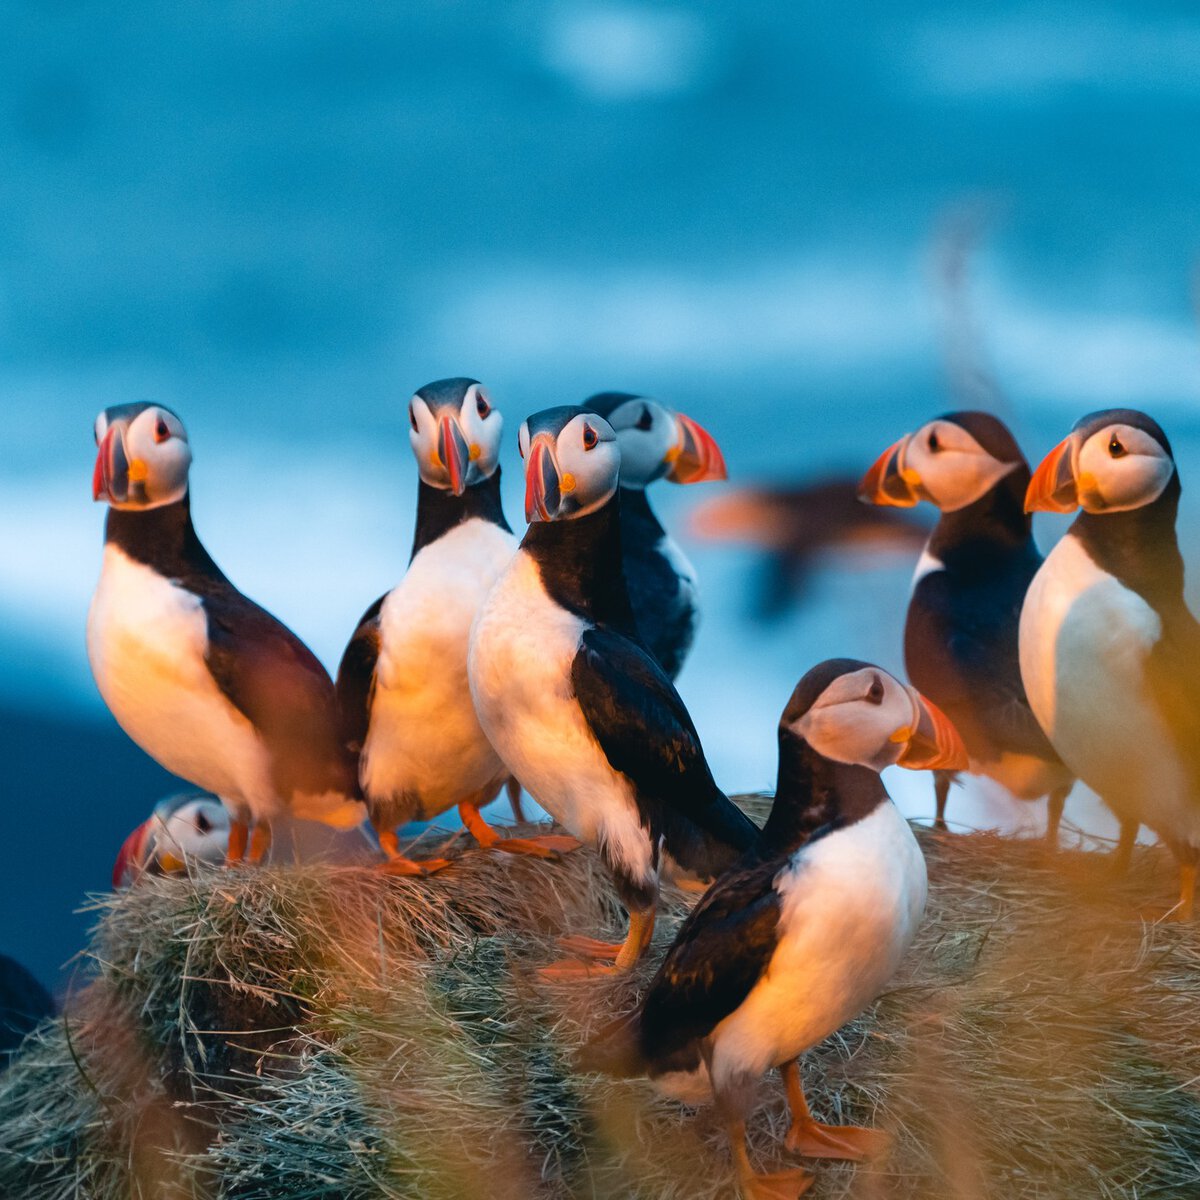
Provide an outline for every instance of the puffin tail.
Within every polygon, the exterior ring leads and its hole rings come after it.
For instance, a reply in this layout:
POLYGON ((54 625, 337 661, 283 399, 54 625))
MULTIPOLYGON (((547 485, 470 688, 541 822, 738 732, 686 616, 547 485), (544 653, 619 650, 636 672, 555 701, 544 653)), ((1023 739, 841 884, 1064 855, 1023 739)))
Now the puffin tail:
POLYGON ((581 1071, 601 1073, 616 1078, 633 1078, 646 1074, 649 1065, 641 1048, 641 1023, 639 1010, 634 1010, 610 1022, 584 1044, 576 1056, 576 1068, 581 1071))

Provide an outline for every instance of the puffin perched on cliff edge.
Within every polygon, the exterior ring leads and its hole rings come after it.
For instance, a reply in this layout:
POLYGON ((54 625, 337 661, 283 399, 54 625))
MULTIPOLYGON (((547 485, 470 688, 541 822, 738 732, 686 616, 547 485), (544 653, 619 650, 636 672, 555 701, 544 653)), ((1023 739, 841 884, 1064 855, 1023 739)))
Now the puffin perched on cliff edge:
POLYGON ((1145 822, 1170 846, 1180 864, 1180 896, 1172 915, 1185 920, 1193 915, 1197 863, 1200 853, 1200 626, 1184 601, 1184 566, 1175 531, 1181 484, 1170 444, 1158 422, 1136 409, 1108 409, 1085 416, 1039 466, 1027 488, 1028 511, 1081 512, 1045 560, 1029 588, 1020 620, 1020 666, 1031 707, 1065 763, 1099 794, 1128 827, 1145 822))
MULTIPOLYGON (((1031 711, 1021 679, 1018 651, 1018 624, 1027 589, 1042 562, 1023 503, 1031 472, 1008 427, 987 412, 965 411, 940 415, 890 446, 866 473, 859 494, 868 503, 906 508, 927 500, 939 509, 940 517, 926 544, 915 573, 905 627, 905 665, 910 680, 948 714, 969 750, 971 773, 991 776, 1021 800, 1048 796, 1047 841, 1056 846, 1062 809, 1074 780, 1031 711)), ((937 825, 945 827, 944 813, 951 775, 935 773, 937 825)))
POLYGON ((467 680, 467 652, 470 629, 486 594, 517 548, 501 506, 499 455, 504 421, 479 381, 460 377, 428 383, 414 394, 408 406, 409 435, 419 474, 416 528, 409 568, 400 583, 366 610, 343 656, 336 682, 344 741, 358 760, 359 781, 392 874, 424 874, 448 865, 444 859, 413 861, 400 853, 396 827, 412 820, 429 820, 456 806, 466 827, 483 846, 546 857, 577 844, 561 837, 503 839, 478 812, 505 784, 508 774, 477 720, 467 680))
POLYGON ((573 938, 567 948, 597 960, 614 959, 614 967, 596 968, 564 962, 548 972, 562 977, 631 967, 650 942, 663 860, 702 879, 711 879, 756 842, 757 828, 719 789, 710 772, 693 722, 668 676, 639 638, 622 570, 619 473, 621 456, 614 430, 600 415, 582 408, 564 407, 539 412, 523 423, 518 440, 525 462, 527 531, 519 549, 486 599, 472 632, 469 663, 470 689, 483 729, 513 775, 554 818, 600 854, 630 915, 629 935, 618 945, 573 938))
POLYGON ((875 1130, 819 1124, 810 1116, 796 1059, 864 1010, 886 986, 914 938, 924 910, 927 886, 924 858, 910 828, 890 800, 878 773, 886 766, 953 769, 966 765, 966 751, 947 718, 931 702, 878 667, 855 660, 833 658, 811 669, 798 684, 779 721, 779 772, 775 799, 756 851, 717 880, 684 922, 638 1009, 600 1035, 583 1053, 583 1066, 625 1076, 647 1074, 661 1091, 693 1104, 714 1098, 726 1122, 743 1195, 754 1200, 790 1199, 807 1190, 813 1178, 803 1169, 756 1175, 746 1154, 744 1122, 759 1078, 773 1068, 781 1070, 793 1115, 786 1146, 810 1157, 860 1159, 876 1153, 885 1142, 875 1130))
POLYGON ((200 542, 192 522, 188 486, 191 450, 181 418, 161 404, 133 403, 105 409, 97 418, 93 497, 108 503, 102 569, 87 620, 87 646, 90 665, 103 699, 130 737, 169 771, 222 798, 232 816, 227 859, 259 861, 269 846, 271 819, 285 811, 346 829, 364 817, 349 757, 340 746, 333 684, 319 661, 297 636, 231 585, 200 542))

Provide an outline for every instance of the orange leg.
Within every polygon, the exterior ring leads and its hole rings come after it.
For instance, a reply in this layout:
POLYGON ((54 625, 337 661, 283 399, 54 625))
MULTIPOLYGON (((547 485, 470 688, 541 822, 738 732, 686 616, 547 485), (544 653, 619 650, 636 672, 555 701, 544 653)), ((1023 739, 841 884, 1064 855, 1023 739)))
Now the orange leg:
POLYGON ((404 856, 400 851, 398 835, 394 829, 377 830, 380 844, 388 860, 379 866, 384 873, 402 876, 424 877, 451 865, 451 861, 446 859, 429 859, 417 861, 404 856))
POLYGON ((272 836, 272 830, 269 821, 257 821, 253 827, 245 857, 246 863, 257 864, 262 862, 271 844, 272 836))
POLYGON ((524 824, 526 820, 523 810, 521 797, 522 793, 521 783, 514 777, 510 777, 506 783, 506 791, 511 806, 514 822, 524 824))
POLYGON ((546 979, 565 980, 582 979, 602 975, 619 974, 630 970, 648 947, 652 937, 655 923, 656 909, 652 906, 645 910, 631 910, 629 928, 625 941, 619 944, 611 944, 588 938, 563 938, 559 943, 572 954, 580 955, 593 961, 581 961, 577 958, 564 959, 541 969, 540 974, 546 979))
POLYGON ((226 865, 241 862, 244 858, 246 853, 249 834, 249 828, 247 822, 233 817, 230 823, 230 827, 226 859, 226 865))
POLYGON ((759 1174, 753 1171, 746 1148, 744 1120, 731 1121, 728 1128, 732 1158, 738 1174, 741 1193, 745 1200, 794 1200, 807 1192, 814 1182, 814 1178, 807 1170, 795 1169, 768 1174, 759 1174))
POLYGON ((851 1126, 828 1126, 815 1121, 810 1112, 802 1086, 798 1064, 794 1061, 781 1068, 781 1074, 785 1083, 792 1120, 785 1142, 787 1148, 812 1158, 860 1160, 879 1156, 887 1150, 890 1140, 887 1134, 881 1131, 851 1126))
POLYGON ((550 835, 533 838, 503 838, 481 815, 478 804, 462 802, 459 806, 459 813, 464 825, 482 847, 543 858, 556 859, 563 853, 578 849, 581 844, 577 839, 568 836, 550 835))

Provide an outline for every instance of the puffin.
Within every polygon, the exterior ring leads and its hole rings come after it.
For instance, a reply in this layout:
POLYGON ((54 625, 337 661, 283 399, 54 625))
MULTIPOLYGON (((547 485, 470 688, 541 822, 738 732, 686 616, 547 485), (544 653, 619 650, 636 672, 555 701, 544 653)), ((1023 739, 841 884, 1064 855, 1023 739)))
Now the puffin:
POLYGON ((761 1175, 752 1170, 745 1143, 745 1123, 759 1079, 773 1067, 782 1073, 792 1114, 785 1146, 813 1158, 858 1159, 873 1156, 887 1145, 883 1134, 869 1129, 819 1124, 810 1113, 801 1082, 797 1059, 871 1005, 895 973, 921 924, 928 890, 925 860, 911 829, 888 796, 879 772, 892 764, 914 770, 965 767, 968 754, 949 719, 932 702, 876 665, 839 657, 812 667, 797 684, 778 724, 778 780, 773 806, 756 848, 713 884, 686 918, 637 1008, 602 1031, 581 1053, 582 1067, 624 1077, 648 1076, 662 1093, 691 1104, 714 1101, 726 1125, 743 1195, 751 1200, 797 1197, 809 1188, 813 1177, 801 1169, 761 1175))
POLYGON ((470 638, 469 686, 483 730, 508 768, 535 800, 572 834, 598 851, 629 914, 628 934, 620 945, 573 937, 563 943, 570 952, 606 966, 567 960, 544 970, 557 979, 628 970, 646 949, 652 935, 661 868, 709 881, 755 843, 758 828, 716 786, 691 717, 666 672, 640 638, 623 573, 620 471, 621 455, 616 432, 600 414, 578 407, 557 407, 530 416, 519 430, 519 449, 525 461, 525 515, 530 524, 520 546, 483 603, 470 638))
POLYGON ((365 816, 351 761, 339 742, 337 709, 332 681, 317 658, 295 634, 233 586, 200 542, 191 517, 189 485, 191 446, 181 418, 162 404, 139 402, 108 408, 97 416, 94 431, 98 449, 93 478, 93 497, 108 504, 101 572, 87 618, 87 652, 93 676, 106 705, 132 740, 173 774, 222 798, 231 815, 227 861, 260 861, 270 845, 272 819, 284 813, 350 829, 365 816))
POLYGON ((1028 487, 1025 505, 1029 512, 1080 513, 1046 558, 1028 590, 1020 620, 1020 667, 1031 707, 1062 758, 1129 827, 1144 822, 1172 848, 1180 867, 1180 895, 1170 915, 1181 920, 1193 917, 1197 860, 1200 856, 1200 688, 1194 668, 1200 660, 1200 627, 1184 601, 1184 566, 1175 530, 1181 483, 1171 446, 1159 423, 1142 411, 1118 408, 1085 415, 1039 465, 1028 487))
POLYGON ((203 792, 183 791, 159 800, 150 816, 130 833, 122 845, 113 868, 112 883, 114 890, 130 886, 145 874, 162 875, 184 872, 191 861, 219 863, 226 857, 230 828, 229 814, 219 798, 203 792))
MULTIPOLYGON (((1048 796, 1047 843, 1056 847, 1063 806, 1074 781, 1031 709, 1022 683, 1018 651, 1018 626, 1027 590, 1042 563, 1023 502, 1031 471, 1007 425, 993 415, 978 411, 957 411, 938 416, 885 449, 860 483, 860 498, 869 504, 907 508, 928 500, 940 513, 916 566, 905 625, 904 654, 908 678, 948 714, 968 749, 971 772, 995 779, 1017 798, 1031 800, 1048 796)), ((942 770, 935 774, 936 826, 944 829, 947 797, 953 776, 942 770)))
POLYGON ((625 580, 640 637, 670 678, 677 679, 694 639, 699 617, 697 578, 693 567, 653 512, 647 494, 648 486, 662 478, 681 485, 727 479, 726 464, 716 440, 694 420, 649 397, 621 392, 605 392, 592 395, 582 406, 606 419, 616 434, 621 456, 621 535, 625 580))
POLYGON ((336 682, 344 743, 357 758, 359 783, 387 860, 383 868, 393 874, 423 875, 449 865, 445 859, 410 860, 400 852, 396 827, 412 820, 429 820, 456 806, 465 826, 483 847, 549 857, 578 843, 559 837, 503 839, 479 814, 507 782, 509 775, 477 719, 467 681, 467 653, 470 628, 487 593, 518 547, 502 509, 499 465, 503 420, 480 381, 458 376, 429 383, 413 394, 408 406, 409 437, 419 473, 415 535, 408 570, 398 585, 373 603, 361 619, 343 655, 336 682))

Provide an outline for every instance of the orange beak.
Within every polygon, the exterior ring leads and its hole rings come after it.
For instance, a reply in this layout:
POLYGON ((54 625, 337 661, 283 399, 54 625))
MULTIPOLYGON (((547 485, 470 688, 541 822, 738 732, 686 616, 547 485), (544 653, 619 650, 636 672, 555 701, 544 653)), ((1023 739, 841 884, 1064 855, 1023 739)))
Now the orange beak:
POLYGON ((721 451, 715 439, 699 424, 683 414, 675 414, 680 432, 680 440, 673 449, 674 456, 666 477, 673 482, 683 484, 723 480, 727 478, 727 468, 721 451))
POLYGON ((1042 461, 1033 475, 1027 489, 1024 508, 1026 512, 1043 511, 1062 513, 1072 513, 1079 505, 1078 489, 1071 463, 1072 438, 1068 437, 1058 444, 1042 461))
POLYGON ((157 819, 152 816, 134 829, 125 840, 120 849, 114 865, 112 877, 112 886, 115 890, 125 885, 133 883, 142 870, 145 845, 152 823, 157 819))
POLYGON ((525 504, 525 515, 527 522, 542 521, 552 521, 557 514, 562 498, 560 479, 553 453, 553 447, 548 435, 539 434, 530 445, 525 468, 526 487, 525 504))
POLYGON ((99 446, 93 474, 93 499, 120 502, 127 499, 129 484, 129 464, 119 426, 110 424, 99 446))
POLYGON ((883 452, 863 477, 858 487, 858 497, 862 502, 882 506, 909 507, 915 506, 921 498, 915 488, 904 478, 900 463, 901 453, 908 440, 908 434, 883 452))
POLYGON ((916 712, 916 728, 908 731, 905 748, 897 761, 899 766, 915 770, 931 769, 962 770, 968 768, 969 758, 964 743, 949 718, 927 698, 912 690, 916 712))
POLYGON ((440 420, 438 443, 438 453, 448 472, 451 489, 455 496, 461 496, 465 489, 469 458, 468 446, 456 422, 451 417, 444 417, 440 420))

